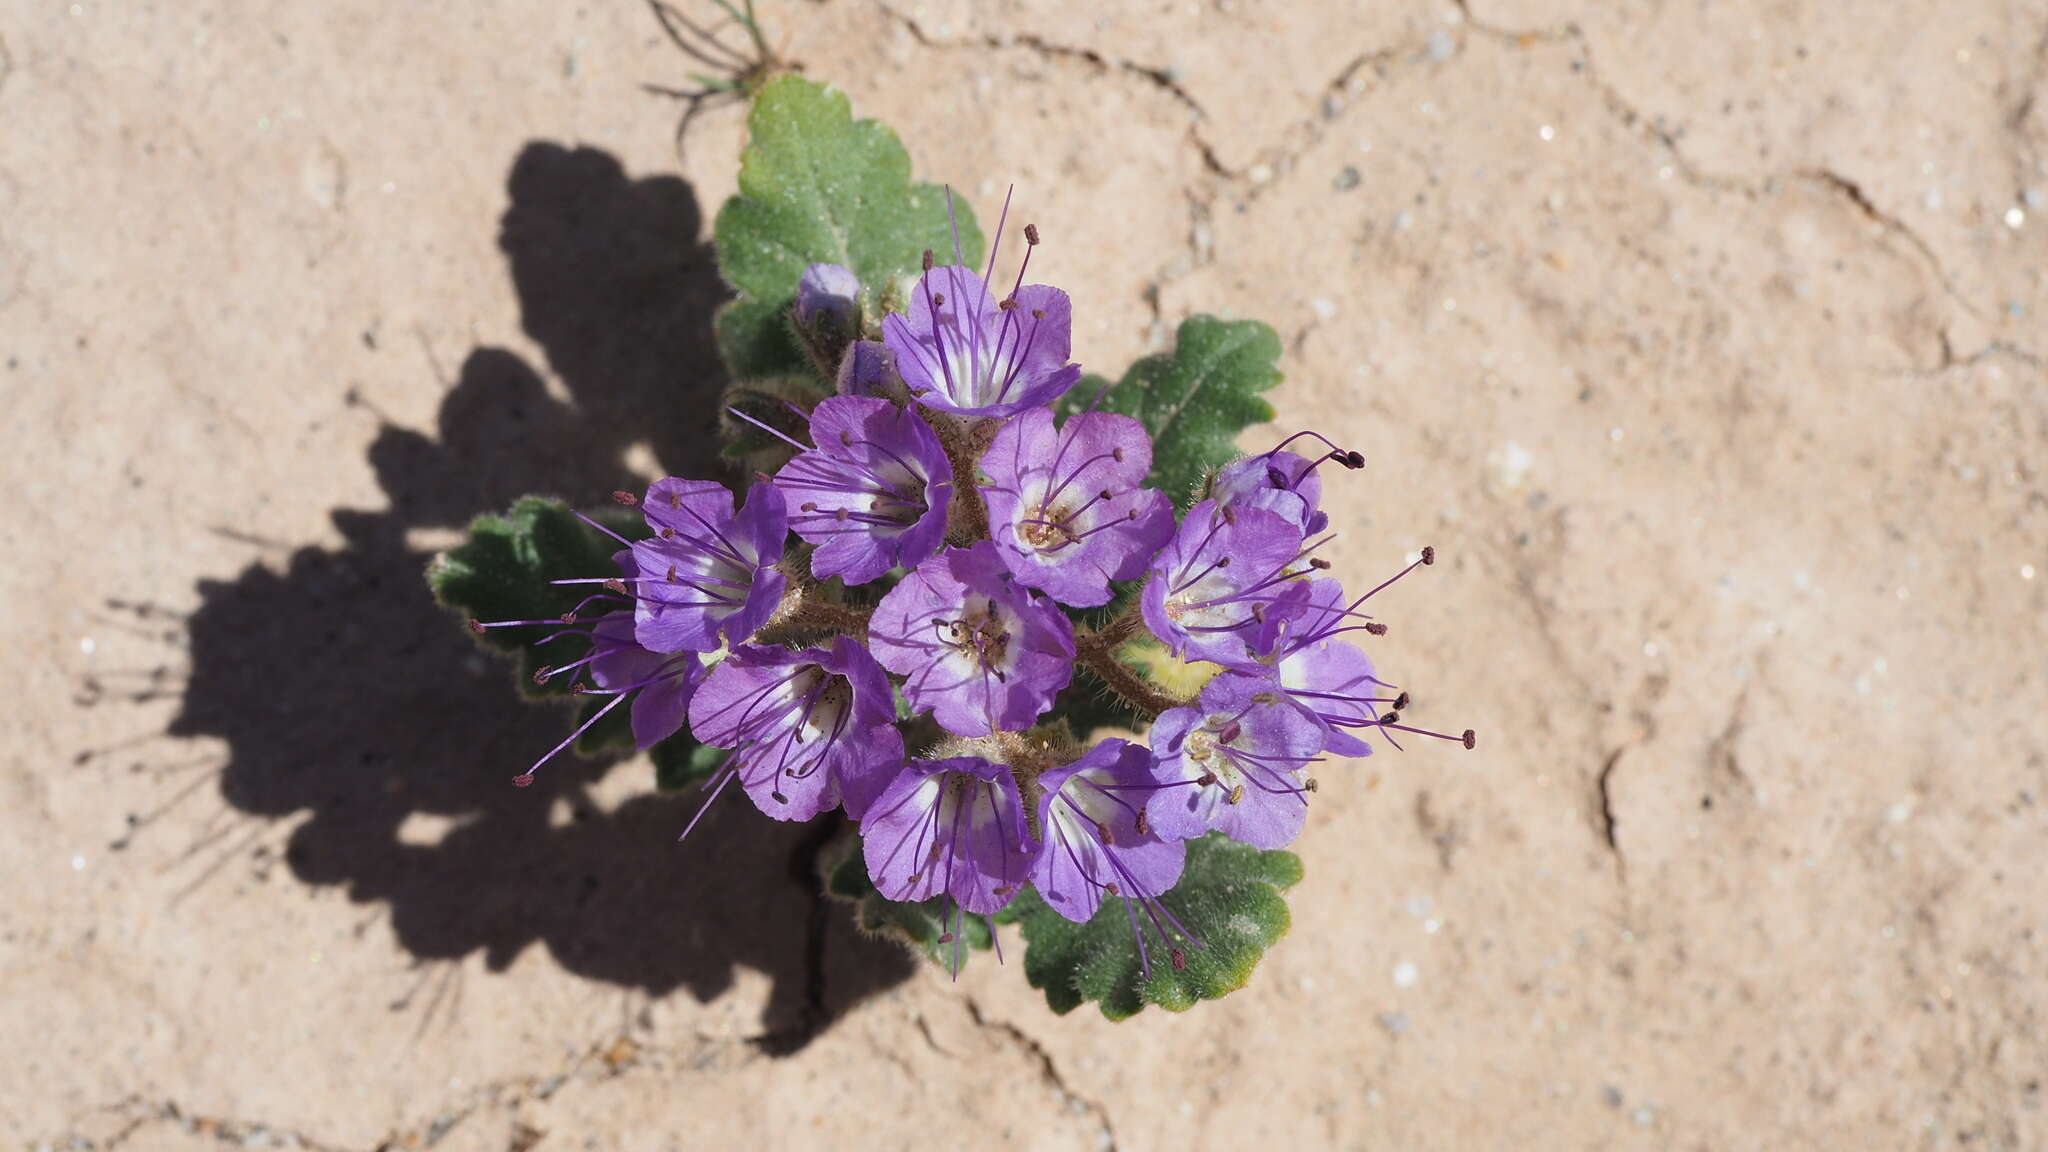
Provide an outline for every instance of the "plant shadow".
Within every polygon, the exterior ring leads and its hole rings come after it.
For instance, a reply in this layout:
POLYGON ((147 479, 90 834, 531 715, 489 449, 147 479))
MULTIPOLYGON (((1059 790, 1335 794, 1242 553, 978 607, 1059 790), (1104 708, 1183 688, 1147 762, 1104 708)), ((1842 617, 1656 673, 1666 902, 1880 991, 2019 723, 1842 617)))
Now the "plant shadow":
POLYGON ((729 989, 740 966, 764 972, 773 981, 761 1046, 777 1053, 798 1050, 856 1001, 909 978, 914 962, 899 946, 863 937, 817 887, 813 862, 837 826, 775 824, 728 798, 680 847, 676 840, 695 799, 650 793, 606 812, 590 800, 590 786, 620 761, 557 759, 525 790, 508 780, 568 730, 567 710, 521 703, 508 664, 485 654, 431 598, 423 574, 431 555, 407 541, 414 530, 455 528, 536 488, 587 502, 634 481, 621 459, 633 443, 648 442, 665 471, 703 475, 715 469, 714 412, 725 379, 712 342, 711 316, 725 296, 692 188, 673 176, 632 180, 613 156, 532 141, 513 163, 499 237, 528 331, 569 396, 551 397, 535 367, 503 348, 472 349, 441 406, 434 436, 387 424, 368 451, 390 511, 333 510, 345 548, 298 548, 283 571, 253 564, 232 581, 204 581, 188 627, 192 670, 170 735, 219 737, 229 747, 220 792, 234 810, 274 818, 304 813, 284 857, 301 882, 345 887, 354 901, 386 904, 400 944, 418 960, 456 960, 478 951, 498 970, 535 942, 576 975, 661 995, 679 988, 706 1002, 729 989))

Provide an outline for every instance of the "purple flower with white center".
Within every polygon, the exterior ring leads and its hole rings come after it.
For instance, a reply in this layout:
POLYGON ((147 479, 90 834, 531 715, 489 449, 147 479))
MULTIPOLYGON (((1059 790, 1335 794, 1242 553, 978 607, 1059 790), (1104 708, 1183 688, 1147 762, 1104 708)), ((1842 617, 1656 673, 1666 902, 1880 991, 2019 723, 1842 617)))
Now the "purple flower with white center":
POLYGON ((642 503, 645 518, 655 535, 630 545, 639 574, 634 582, 636 638, 653 652, 714 651, 724 642, 741 643, 752 637, 776 611, 787 581, 778 568, 788 533, 783 496, 771 483, 757 483, 750 489, 745 506, 735 515, 733 494, 716 482, 666 478, 651 484, 642 503))
POLYGON ((815 263, 808 266, 798 280, 794 305, 794 316, 798 327, 808 331, 825 322, 850 332, 856 322, 862 285, 857 275, 843 266, 827 263, 815 263))
POLYGON ((1197 706, 1169 710, 1154 722, 1151 738, 1162 785, 1147 803, 1147 817, 1154 833, 1166 839, 1187 840, 1213 830, 1260 849, 1277 849, 1292 842, 1304 826, 1309 783, 1303 773, 1323 746, 1324 730, 1316 720, 1282 699, 1270 686, 1218 679, 1205 687, 1197 706))
POLYGON ((1370 755, 1372 748, 1350 731, 1379 723, 1377 704, 1395 705, 1397 697, 1374 696, 1374 689, 1388 687, 1376 677, 1369 657, 1341 637, 1345 633, 1365 629, 1354 604, 1347 604, 1339 581, 1328 578, 1311 580, 1299 616, 1270 619, 1256 641, 1262 672, 1227 671, 1217 680, 1280 691, 1285 699, 1318 722, 1326 732, 1325 751, 1346 756, 1370 755))
POLYGON ((842 635, 830 647, 805 650, 742 646, 717 665, 698 687, 689 709, 692 731, 702 743, 735 750, 726 765, 761 811, 778 820, 808 820, 844 802, 848 813, 857 818, 903 766, 903 745, 886 676, 857 641, 842 635))
POLYGON ((915 712, 932 711, 939 725, 960 736, 1027 730, 1070 682, 1076 653, 1072 624, 1057 607, 1014 583, 992 544, 983 540, 967 548, 949 549, 921 563, 880 601, 870 621, 870 648, 883 667, 906 677, 903 692, 915 712))
POLYGON ((1152 632, 1181 658, 1212 661, 1230 667, 1257 668, 1252 642, 1261 626, 1273 616, 1298 614, 1302 595, 1299 577, 1311 568, 1294 566, 1310 550, 1298 525, 1265 508, 1220 505, 1212 498, 1191 509, 1170 542, 1155 556, 1140 600, 1143 619, 1152 632))
POLYGON ((774 482, 786 497, 791 528, 802 538, 819 546, 811 558, 811 572, 818 577, 838 576, 849 586, 869 582, 895 567, 914 565, 931 555, 943 540, 953 487, 951 466, 939 439, 917 414, 875 397, 841 396, 821 400, 809 418, 815 448, 800 452, 779 471, 774 482))
POLYGON ((1057 430, 1051 410, 1035 407, 1001 426, 979 464, 992 482, 982 488, 997 549, 1019 584, 1043 591, 1064 604, 1095 607, 1111 600, 1110 581, 1134 579, 1175 530, 1170 502, 1163 492, 1140 487, 1151 466, 1151 445, 1141 423, 1127 416, 1098 413, 1075 415, 1057 430))
POLYGON ((1031 837, 1016 786, 1007 767, 972 756, 912 762, 886 788, 861 820, 865 859, 871 879, 886 899, 915 902, 947 895, 965 912, 988 915, 1004 907, 1029 877, 1041 847, 1031 837))
POLYGON ((1010 295, 998 303, 982 275, 960 265, 933 268, 927 251, 924 274, 912 294, 908 313, 883 317, 883 336, 903 379, 919 402, 936 410, 970 416, 1005 417, 1058 399, 1080 378, 1079 366, 1071 363, 1071 303, 1066 293, 1054 287, 1022 284, 1030 250, 1038 243, 1035 227, 1026 226, 1027 252, 1010 295))
MULTIPOLYGON (((1156 900, 1179 881, 1187 855, 1184 841, 1162 839, 1149 828, 1145 803, 1161 786, 1150 751, 1117 738, 1102 741, 1079 759, 1039 775, 1038 825, 1044 846, 1030 879, 1047 904, 1067 920, 1085 923, 1094 916, 1104 896, 1120 896, 1142 907, 1162 938, 1191 937, 1156 900)), ((1133 910, 1129 911, 1148 973, 1144 932, 1133 910)))

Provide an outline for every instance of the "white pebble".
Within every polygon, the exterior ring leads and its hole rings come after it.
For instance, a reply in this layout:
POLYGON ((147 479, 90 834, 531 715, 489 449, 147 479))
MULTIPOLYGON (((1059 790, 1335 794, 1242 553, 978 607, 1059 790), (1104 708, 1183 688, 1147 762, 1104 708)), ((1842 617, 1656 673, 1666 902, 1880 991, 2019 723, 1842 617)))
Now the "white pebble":
POLYGON ((85 637, 80 639, 79 646, 81 653, 90 656, 96 651, 96 641, 90 637, 85 637))
POLYGON ((1550 124, 1544 124, 1539 127, 1538 134, 1542 140, 1547 142, 1553 140, 1555 136, 1555 129, 1550 124))
POLYGON ((1512 491, 1520 488, 1526 480, 1533 463, 1533 456, 1527 449, 1515 442, 1510 441, 1500 449, 1490 453, 1487 462, 1495 482, 1504 490, 1512 491))
POLYGON ((1334 301, 1326 297, 1316 297, 1311 302, 1312 309, 1318 318, 1326 321, 1333 318, 1338 310, 1334 301))
POLYGON ((1392 972, 1392 978, 1395 985, 1400 988, 1408 988, 1413 986, 1419 978, 1419 971, 1416 965, 1412 962, 1404 960, 1396 964, 1392 972))
POLYGON ((2024 225, 2026 216, 2024 210, 2016 206, 2007 210, 2004 215, 2004 222, 2008 228, 2016 230, 2024 225))

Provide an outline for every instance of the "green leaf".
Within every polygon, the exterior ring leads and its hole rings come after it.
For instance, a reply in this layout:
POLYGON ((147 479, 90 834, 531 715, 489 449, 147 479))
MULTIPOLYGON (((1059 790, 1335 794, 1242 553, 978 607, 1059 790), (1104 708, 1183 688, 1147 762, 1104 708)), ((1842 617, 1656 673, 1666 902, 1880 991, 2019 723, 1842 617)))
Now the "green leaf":
POLYGON ((773 300, 739 299, 726 303, 714 317, 714 333, 731 379, 740 380, 812 371, 786 315, 793 295, 793 283, 789 297, 773 300))
MULTIPOLYGON (((1185 319, 1178 329, 1174 351, 1139 359, 1106 394, 1098 410, 1133 416, 1144 424, 1153 439, 1153 469, 1146 483, 1169 493, 1184 508, 1191 504, 1211 472, 1240 455, 1234 440, 1244 428, 1273 419, 1273 407, 1258 395, 1279 383, 1282 377, 1276 366, 1283 347, 1273 328, 1256 320, 1232 321, 1198 314, 1185 319)), ((1086 376, 1063 398, 1062 414, 1071 414, 1091 402, 1104 383, 1103 378, 1086 376)))
POLYGON ((972 915, 963 916, 941 897, 917 903, 893 902, 882 896, 869 879, 859 836, 850 837, 845 853, 827 866, 826 887, 828 894, 857 906, 859 926, 868 933, 893 936, 907 943, 944 967, 954 964, 955 942, 939 939, 949 928, 959 934, 961 963, 974 951, 989 950, 993 939, 986 919, 972 915))
POLYGON ((1029 984, 1043 990, 1053 1011, 1064 1014, 1087 1000, 1097 1001, 1103 1014, 1114 1021, 1128 1018, 1149 1003, 1180 1013, 1200 1000, 1219 998, 1246 985, 1259 959, 1289 928, 1289 912, 1281 891, 1302 879, 1302 864, 1292 852, 1259 850, 1213 834, 1189 843, 1186 868, 1178 885, 1160 901, 1203 946, 1183 948, 1185 967, 1175 970, 1166 947, 1138 909, 1140 922, 1146 924, 1151 976, 1146 978, 1124 900, 1110 897, 1087 924, 1073 924, 1046 905, 1033 889, 1024 891, 998 919, 1020 923, 1027 944, 1023 966, 1029 984))
POLYGON ((655 767, 657 787, 664 791, 675 791, 707 779, 715 773, 727 754, 726 750, 699 743, 684 730, 654 745, 649 751, 655 767))
MULTIPOLYGON (((441 556, 429 569, 428 580, 439 602, 457 614, 474 620, 552 620, 571 610, 594 590, 592 585, 552 585, 550 579, 616 575, 617 569, 611 559, 619 544, 581 521, 561 502, 530 495, 517 501, 505 516, 485 514, 472 521, 467 541, 441 556)), ((543 664, 568 662, 548 649, 536 649, 533 644, 550 633, 547 625, 491 629, 478 637, 484 645, 521 661, 523 690, 531 696, 566 693, 571 677, 556 677, 545 685, 535 685, 531 677, 543 664)), ((629 539, 646 531, 638 516, 609 525, 629 539)))
MULTIPOLYGON (((952 256, 953 244, 944 191, 936 185, 910 183, 910 158, 895 134, 876 120, 853 120, 847 96, 838 90, 785 73, 766 82, 754 100, 736 194, 720 209, 714 229, 722 272, 740 294, 720 312, 715 325, 720 347, 735 378, 811 371, 790 332, 787 315, 799 275, 813 262, 846 265, 878 293, 898 276, 916 270, 926 248, 952 256)), ((983 241, 969 206, 955 196, 960 244, 970 263, 978 262, 983 241)))

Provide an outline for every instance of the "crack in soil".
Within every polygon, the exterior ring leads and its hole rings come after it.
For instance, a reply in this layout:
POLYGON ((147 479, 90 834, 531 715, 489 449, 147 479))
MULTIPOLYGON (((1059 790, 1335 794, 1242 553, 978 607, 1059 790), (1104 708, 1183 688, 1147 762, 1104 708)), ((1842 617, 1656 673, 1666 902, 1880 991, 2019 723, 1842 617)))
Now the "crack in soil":
POLYGON ((967 998, 964 1003, 975 1024, 984 1030, 1004 1035, 1038 1063, 1045 1082, 1066 1100, 1070 1108, 1091 1113, 1101 1129, 1101 1148, 1108 1152, 1114 1152, 1118 1144, 1108 1112, 1102 1104, 1073 1090, 1065 1081, 1050 1053, 1038 1040, 1013 1023, 990 1019, 972 998, 967 998))

